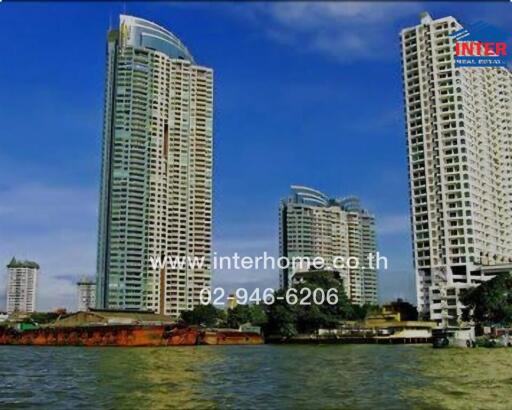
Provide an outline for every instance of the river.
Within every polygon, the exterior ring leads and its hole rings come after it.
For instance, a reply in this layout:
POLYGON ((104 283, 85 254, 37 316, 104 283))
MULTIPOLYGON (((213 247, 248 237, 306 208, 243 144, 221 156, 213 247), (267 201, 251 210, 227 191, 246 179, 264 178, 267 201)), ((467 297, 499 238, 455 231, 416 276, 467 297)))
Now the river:
POLYGON ((411 345, 397 346, 361 345, 280 346, 263 345, 259 346, 209 346, 162 348, 104 348, 0 346, 0 408, 14 408, 176 409, 445 409, 512 409, 512 349, 433 349, 429 346, 411 345))

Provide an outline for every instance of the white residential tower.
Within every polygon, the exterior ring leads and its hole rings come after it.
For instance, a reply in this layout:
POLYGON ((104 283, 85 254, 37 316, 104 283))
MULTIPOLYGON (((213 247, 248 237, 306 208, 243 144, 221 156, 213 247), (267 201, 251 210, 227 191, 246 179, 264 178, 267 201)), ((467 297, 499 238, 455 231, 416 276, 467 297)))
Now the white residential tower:
MULTIPOLYGON (((369 255, 375 256, 376 252, 375 218, 360 206, 359 200, 355 196, 342 199, 331 199, 324 194, 312 188, 301 186, 291 186, 292 195, 281 202, 280 211, 280 255, 287 257, 290 261, 294 258, 306 257, 312 260, 316 257, 321 258, 325 261, 326 268, 339 271, 343 279, 347 295, 354 304, 378 304, 377 275, 374 259, 372 268, 367 262, 369 255), (340 264, 341 258, 345 261, 350 257, 358 259, 359 267, 351 268, 345 263, 340 264)), ((299 269, 308 270, 311 266, 295 266, 295 268, 283 269, 280 273, 280 284, 283 289, 289 287, 293 280, 293 276, 299 269)))
POLYGON ((19 312, 30 313, 36 311, 37 283, 38 275, 40 267, 36 262, 16 260, 14 256, 7 266, 7 309, 7 313, 19 312))
POLYGON ((400 31, 409 165, 411 219, 413 235, 418 307, 420 314, 440 322, 456 323, 461 313, 460 292, 491 278, 495 271, 486 267, 503 265, 512 261, 512 79, 511 74, 506 68, 455 67, 455 42, 449 35, 463 27, 453 16, 435 19, 423 12, 420 24, 400 31))

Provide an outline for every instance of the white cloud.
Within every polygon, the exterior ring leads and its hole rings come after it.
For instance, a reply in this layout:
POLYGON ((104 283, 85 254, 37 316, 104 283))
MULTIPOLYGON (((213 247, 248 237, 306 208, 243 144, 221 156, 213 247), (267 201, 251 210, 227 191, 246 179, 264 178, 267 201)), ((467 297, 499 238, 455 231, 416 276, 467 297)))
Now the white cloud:
POLYGON ((278 2, 244 8, 245 12, 249 14, 251 21, 259 24, 269 37, 280 43, 292 46, 296 49, 303 52, 313 52, 330 56, 341 62, 350 62, 360 60, 377 60, 396 57, 397 27, 393 24, 401 18, 419 13, 422 7, 420 3, 402 3, 336 2, 278 2))

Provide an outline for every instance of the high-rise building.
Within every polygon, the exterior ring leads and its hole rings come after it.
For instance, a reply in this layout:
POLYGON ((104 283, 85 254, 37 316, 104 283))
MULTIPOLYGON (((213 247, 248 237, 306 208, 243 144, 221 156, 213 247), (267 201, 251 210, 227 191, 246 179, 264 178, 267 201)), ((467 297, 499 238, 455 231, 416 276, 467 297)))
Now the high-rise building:
POLYGON ((453 16, 435 19, 423 12, 420 24, 401 30, 401 42, 409 169, 411 217, 413 237, 418 309, 423 316, 442 322, 457 321, 461 314, 460 291, 489 279, 496 270, 484 268, 509 263, 512 259, 512 186, 511 182, 512 158, 512 74, 505 68, 457 67, 455 63, 455 42, 449 35, 463 27, 453 16))
POLYGON ((24 312, 28 313, 36 311, 37 283, 37 279, 40 267, 37 263, 30 261, 18 261, 13 257, 7 267, 7 299, 6 297, 7 307, 6 309, 8 314, 15 312, 24 312))
POLYGON ((77 294, 78 300, 77 307, 77 311, 86 311, 90 309, 96 307, 96 285, 94 281, 85 276, 77 283, 77 294))
POLYGON ((192 55, 175 35, 152 22, 131 16, 121 15, 119 28, 108 33, 107 52, 102 174, 100 202, 97 278, 97 306, 103 308, 132 309, 146 309, 173 316, 198 304, 201 289, 210 286, 211 272, 212 194, 212 136, 213 72, 211 68, 197 65, 192 55), (176 258, 196 257, 205 261, 201 267, 183 266, 153 270, 149 259, 167 257, 176 258))
MULTIPOLYGON (((291 261, 295 258, 309 258, 310 262, 315 258, 321 258, 325 263, 325 268, 339 271, 343 279, 347 295, 352 302, 358 304, 378 304, 376 263, 373 259, 372 264, 367 263, 369 255, 376 256, 375 218, 361 207, 358 198, 332 199, 314 189, 302 186, 291 186, 292 195, 280 203, 280 255, 286 257, 291 261), (343 258, 344 262, 349 258, 357 259, 359 266, 350 268, 348 263, 338 263, 342 260, 337 258, 343 258)), ((299 270, 309 269, 311 267, 298 265, 280 270, 280 284, 283 289, 290 286, 294 274, 299 270)))

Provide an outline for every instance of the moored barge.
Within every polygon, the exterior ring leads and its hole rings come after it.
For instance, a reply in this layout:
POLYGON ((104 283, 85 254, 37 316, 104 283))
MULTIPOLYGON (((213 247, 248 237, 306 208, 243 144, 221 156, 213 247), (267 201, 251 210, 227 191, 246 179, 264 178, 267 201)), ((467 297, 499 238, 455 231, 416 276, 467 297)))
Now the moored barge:
POLYGON ((35 329, 21 331, 14 328, 0 327, 0 345, 60 346, 119 346, 130 347, 214 345, 226 345, 263 344, 263 337, 256 333, 220 330, 205 330, 194 327, 182 327, 166 325, 100 325, 98 326, 64 327, 43 327, 35 329))

